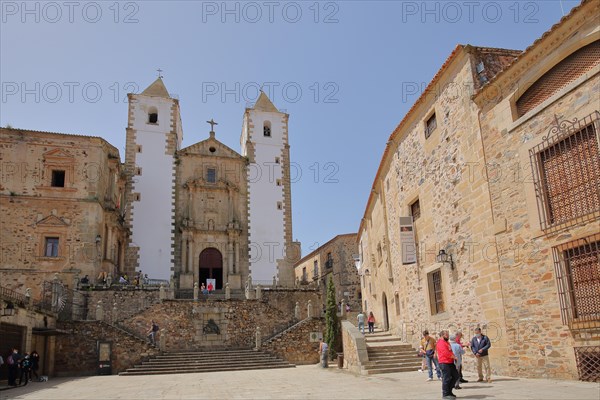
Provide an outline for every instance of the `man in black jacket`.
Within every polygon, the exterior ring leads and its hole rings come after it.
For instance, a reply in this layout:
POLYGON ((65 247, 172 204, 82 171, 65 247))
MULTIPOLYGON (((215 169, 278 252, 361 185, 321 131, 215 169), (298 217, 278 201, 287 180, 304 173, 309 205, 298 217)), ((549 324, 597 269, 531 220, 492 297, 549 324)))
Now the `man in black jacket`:
POLYGON ((484 376, 482 372, 482 365, 485 370, 485 381, 491 384, 491 372, 489 358, 488 354, 488 350, 491 346, 491 343, 488 337, 482 334, 481 333, 481 328, 475 328, 475 335, 471 341, 471 349, 477 360, 478 382, 484 381, 484 376))

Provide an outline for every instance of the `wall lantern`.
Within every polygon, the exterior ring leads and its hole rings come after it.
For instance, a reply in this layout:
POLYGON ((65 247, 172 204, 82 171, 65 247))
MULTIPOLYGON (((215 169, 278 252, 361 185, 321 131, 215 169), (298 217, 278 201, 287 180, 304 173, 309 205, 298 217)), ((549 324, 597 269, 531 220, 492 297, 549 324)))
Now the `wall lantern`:
POLYGON ((102 235, 98 234, 95 239, 95 243, 98 244, 100 244, 101 240, 101 236, 102 235))
POLYGON ((13 304, 9 302, 5 302, 3 307, 1 315, 4 316, 11 316, 15 315, 16 311, 13 304))
POLYGON ((447 254, 445 250, 441 249, 436 257, 436 261, 439 263, 446 263, 450 264, 451 269, 454 270, 454 264, 453 259, 451 254, 447 254))

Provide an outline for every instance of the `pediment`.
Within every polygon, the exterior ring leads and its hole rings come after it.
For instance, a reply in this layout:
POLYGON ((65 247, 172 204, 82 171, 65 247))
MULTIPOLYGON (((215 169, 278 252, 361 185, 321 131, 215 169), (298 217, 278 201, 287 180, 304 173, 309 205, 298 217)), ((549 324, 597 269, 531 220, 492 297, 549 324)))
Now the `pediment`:
POLYGON ((240 154, 235 151, 214 138, 212 137, 205 140, 196 143, 180 150, 179 154, 184 156, 188 155, 217 156, 219 157, 238 158, 243 158, 240 154), (211 148, 215 150, 211 152, 211 148))
POLYGON ((46 226, 61 227, 65 227, 70 225, 62 219, 54 215, 50 215, 42 219, 35 223, 35 226, 46 226))
POLYGON ((74 157, 67 151, 63 149, 59 148, 57 148, 44 153, 43 156, 46 159, 73 159, 74 157))

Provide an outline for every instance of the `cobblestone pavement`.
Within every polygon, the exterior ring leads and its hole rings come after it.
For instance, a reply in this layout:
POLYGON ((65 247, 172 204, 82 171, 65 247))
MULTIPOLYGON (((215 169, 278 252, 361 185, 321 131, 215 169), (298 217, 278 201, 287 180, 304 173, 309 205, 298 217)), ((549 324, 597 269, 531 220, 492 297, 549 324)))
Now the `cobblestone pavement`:
MULTIPOLYGON (((325 370, 312 365, 285 369, 146 376, 99 376, 75 378, 57 378, 44 383, 32 382, 26 386, 0 392, 0 399, 40 399, 47 400, 94 399, 307 399, 441 399, 441 381, 426 382, 427 375, 418 372, 398 373, 369 376, 359 376, 334 368, 325 370)), ((600 399, 600 384, 574 381, 523 379, 498 377, 491 383, 467 383, 462 390, 456 390, 457 398, 472 399, 600 399)), ((464 378, 475 381, 471 375, 464 378)))

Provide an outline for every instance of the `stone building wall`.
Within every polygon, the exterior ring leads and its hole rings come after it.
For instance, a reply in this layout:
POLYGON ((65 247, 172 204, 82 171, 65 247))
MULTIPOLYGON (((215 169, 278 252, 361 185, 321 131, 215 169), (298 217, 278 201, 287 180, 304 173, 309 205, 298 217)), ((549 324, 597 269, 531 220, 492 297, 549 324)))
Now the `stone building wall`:
POLYGON ((154 304, 160 302, 158 289, 148 290, 121 290, 116 289, 112 290, 79 291, 87 298, 88 312, 86 320, 96 320, 96 307, 100 301, 104 313, 109 321, 114 321, 113 310, 115 306, 117 307, 116 321, 121 321, 133 317, 154 304))
POLYGON ((325 322, 323 318, 314 318, 301 324, 296 328, 284 333, 282 336, 265 343, 261 346, 261 350, 268 352, 291 363, 300 365, 307 364, 315 364, 319 362, 319 356, 318 352, 319 346, 319 342, 314 334, 319 333, 324 334, 325 328, 325 322))
MULTIPOLYGON (((333 277, 336 290, 336 302, 344 299, 346 303, 350 305, 352 310, 358 310, 361 306, 361 297, 360 280, 353 256, 358 253, 356 241, 356 234, 343 234, 335 237, 298 261, 294 266, 295 278, 299 285, 311 283, 321 292, 322 302, 326 302, 326 293, 329 277, 333 277), (331 261, 328 263, 328 253, 331 253, 331 261), (302 274, 306 268, 306 280, 302 274), (317 266, 317 273, 315 276, 315 261, 317 266)), ((322 307, 324 303, 317 306, 322 307)))
POLYGON ((83 136, 0 128, 0 145, 2 149, 0 156, 1 173, 0 188, 0 240, 2 251, 0 262, 0 277, 6 286, 16 289, 32 288, 34 299, 40 294, 42 281, 52 281, 54 273, 60 273, 66 285, 72 288, 75 276, 82 277, 87 274, 93 280, 102 269, 115 275, 123 265, 124 229, 120 222, 122 203, 122 186, 118 150, 100 138, 83 136), (58 256, 45 256, 47 237, 58 238, 58 256), (53 170, 64 172, 64 186, 52 181, 53 170))
POLYGON ((436 95, 424 99, 401 124, 375 186, 372 209, 363 225, 362 246, 363 259, 361 270, 369 269, 369 276, 365 276, 367 311, 373 311, 378 325, 389 329, 410 343, 417 344, 422 330, 427 329, 433 332, 450 327, 462 329, 468 335, 477 324, 494 331, 494 354, 501 354, 506 343, 503 335, 495 332, 504 328, 498 269, 491 259, 495 250, 491 229, 493 225, 485 172, 485 162, 479 132, 476 106, 470 99, 473 82, 472 60, 474 56, 468 47, 457 49, 445 66, 445 71, 436 83, 436 95), (417 263, 403 265, 399 218, 412 215, 411 204, 419 200, 420 216, 413 220, 417 250, 417 263), (438 270, 441 275, 442 308, 435 311, 431 294, 433 287, 430 276, 438 270), (454 267, 436 262, 436 256, 441 248, 453 255, 454 267), (427 139, 424 133, 426 120, 435 113, 437 126, 427 139))
MULTIPOLYGON (((529 150, 551 135, 556 124, 581 119, 595 112, 600 112, 600 79, 598 67, 566 86, 520 118, 515 112, 515 103, 530 85, 543 77, 544 73, 579 48, 600 38, 597 28, 598 3, 589 2, 575 15, 564 23, 495 82, 503 96, 490 97, 488 92, 481 92, 476 99, 482 106, 481 123, 485 150, 495 162, 496 179, 490 179, 490 193, 496 226, 495 237, 498 247, 502 291, 507 329, 514 339, 509 342, 506 373, 511 375, 565 379, 578 379, 574 346, 600 346, 600 324, 589 324, 585 330, 571 329, 562 322, 558 290, 560 288, 554 267, 553 248, 580 239, 589 238, 600 231, 598 216, 585 222, 574 221, 560 229, 542 230, 534 189, 529 150)), ((564 170, 563 174, 574 174, 578 172, 564 170)), ((596 138, 600 135, 596 124, 596 138)))
POLYGON ((97 371, 98 358, 97 341, 106 341, 111 342, 112 350, 111 360, 112 364, 112 373, 116 374, 134 366, 142 361, 159 354, 159 350, 149 345, 145 341, 132 336, 101 321, 79 321, 75 322, 63 322, 59 324, 60 329, 67 331, 67 334, 57 336, 56 343, 55 370, 57 376, 76 376, 95 375, 97 371))

